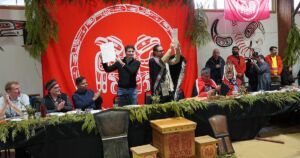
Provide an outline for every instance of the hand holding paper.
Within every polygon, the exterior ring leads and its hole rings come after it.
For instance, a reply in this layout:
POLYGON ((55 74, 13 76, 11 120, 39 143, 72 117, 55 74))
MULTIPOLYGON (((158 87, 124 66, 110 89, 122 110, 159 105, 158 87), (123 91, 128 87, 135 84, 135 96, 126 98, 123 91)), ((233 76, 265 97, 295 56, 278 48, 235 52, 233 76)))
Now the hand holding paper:
POLYGON ((175 48, 177 48, 178 44, 179 44, 178 37, 178 29, 176 28, 175 27, 172 31, 172 43, 173 43, 175 48))
POLYGON ((107 43, 105 43, 101 45, 100 46, 101 50, 102 54, 101 52, 102 59, 102 63, 107 63, 113 61, 117 60, 116 59, 116 53, 114 48, 114 44, 111 42, 107 43))

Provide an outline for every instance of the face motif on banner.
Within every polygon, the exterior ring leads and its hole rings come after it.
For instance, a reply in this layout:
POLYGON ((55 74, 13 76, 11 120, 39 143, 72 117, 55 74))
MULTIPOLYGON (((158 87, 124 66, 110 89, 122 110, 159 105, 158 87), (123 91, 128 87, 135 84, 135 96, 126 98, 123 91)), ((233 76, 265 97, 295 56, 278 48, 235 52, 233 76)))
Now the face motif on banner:
POLYGON ((238 15, 244 19, 248 20, 253 19, 257 16, 259 11, 260 5, 260 4, 259 0, 237 0, 232 2, 236 2, 235 3, 234 5, 236 6, 238 15))
POLYGON ((269 10, 269 0, 225 0, 224 14, 225 18, 225 19, 230 20, 248 22, 257 21, 269 18, 270 15, 269 10))
POLYGON ((219 46, 220 47, 231 47, 233 44, 239 47, 240 51, 239 50, 240 55, 246 56, 247 57, 251 57, 253 52, 261 52, 261 49, 265 40, 265 30, 263 24, 260 22, 242 22, 230 21, 227 23, 223 22, 225 18, 221 17, 217 17, 214 21, 211 26, 211 36, 213 40, 213 42, 219 46), (220 28, 225 28, 225 26, 232 29, 231 36, 219 33, 221 31, 217 29, 220 28), (221 26, 218 26, 222 19, 221 26))
MULTIPOLYGON (((137 77, 137 89, 139 94, 148 90, 150 90, 149 71, 148 62, 152 54, 152 49, 156 44, 169 45, 171 38, 171 34, 172 28, 164 19, 154 12, 144 7, 130 4, 120 4, 112 6, 100 10, 90 17, 82 26, 79 30, 73 42, 70 54, 70 70, 74 86, 75 78, 82 74, 87 77, 87 80, 94 80, 95 84, 91 86, 102 90, 104 96, 102 96, 105 100, 105 95, 113 95, 117 94, 118 76, 118 72, 116 71, 108 73, 105 72, 102 66, 100 58, 101 50, 100 45, 105 43, 112 42, 114 46, 117 55, 121 58, 125 58, 125 52, 124 47, 127 45, 134 45, 135 49, 135 59, 141 62, 140 68, 137 77), (95 67, 94 72, 90 71, 91 66, 95 67)), ((114 62, 107 64, 110 65, 114 63, 114 62)))

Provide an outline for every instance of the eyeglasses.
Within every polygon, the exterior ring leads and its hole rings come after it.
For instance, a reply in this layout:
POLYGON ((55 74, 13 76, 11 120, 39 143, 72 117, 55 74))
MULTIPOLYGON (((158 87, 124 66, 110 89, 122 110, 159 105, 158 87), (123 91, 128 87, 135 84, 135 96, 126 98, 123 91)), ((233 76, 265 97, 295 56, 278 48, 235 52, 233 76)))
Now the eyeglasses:
POLYGON ((81 86, 85 86, 89 84, 87 82, 83 82, 82 84, 81 82, 81 86))
POLYGON ((161 53, 165 51, 163 50, 157 50, 157 52, 161 53))

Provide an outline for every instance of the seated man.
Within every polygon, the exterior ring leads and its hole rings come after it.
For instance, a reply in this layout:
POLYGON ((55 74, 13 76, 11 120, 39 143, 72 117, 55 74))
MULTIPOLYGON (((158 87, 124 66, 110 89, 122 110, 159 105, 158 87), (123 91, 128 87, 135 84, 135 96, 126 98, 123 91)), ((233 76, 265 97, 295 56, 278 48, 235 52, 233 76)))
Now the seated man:
POLYGON ((215 95, 216 91, 220 90, 219 89, 219 88, 216 84, 210 77, 210 69, 208 68, 203 68, 201 71, 201 75, 196 81, 194 85, 192 96, 206 97, 210 96, 215 95))
POLYGON ((60 87, 56 80, 51 80, 47 82, 45 87, 48 91, 48 95, 44 96, 43 100, 43 104, 45 105, 47 109, 47 113, 56 112, 66 112, 72 110, 72 105, 70 101, 68 96, 64 93, 61 92, 60 87))
POLYGON ((24 94, 20 92, 20 85, 19 83, 15 81, 10 81, 12 82, 8 82, 5 86, 5 90, 7 94, 0 98, 0 118, 4 118, 5 115, 6 117, 7 118, 17 116, 22 116, 24 111, 26 110, 26 106, 29 106, 29 99, 28 95, 24 94))
POLYGON ((87 89, 88 84, 85 77, 77 77, 76 80, 77 91, 73 94, 72 98, 74 105, 76 109, 79 108, 83 110, 87 108, 99 109, 100 108, 101 110, 102 99, 100 95, 101 95, 101 90, 100 90, 96 93, 95 93, 91 90, 87 89))
POLYGON ((225 95, 229 96, 235 94, 237 94, 239 91, 239 87, 240 87, 242 83, 241 80, 236 77, 237 76, 236 73, 235 66, 231 64, 227 63, 225 66, 224 71, 223 84, 221 85, 221 89, 220 91, 221 95, 225 95))

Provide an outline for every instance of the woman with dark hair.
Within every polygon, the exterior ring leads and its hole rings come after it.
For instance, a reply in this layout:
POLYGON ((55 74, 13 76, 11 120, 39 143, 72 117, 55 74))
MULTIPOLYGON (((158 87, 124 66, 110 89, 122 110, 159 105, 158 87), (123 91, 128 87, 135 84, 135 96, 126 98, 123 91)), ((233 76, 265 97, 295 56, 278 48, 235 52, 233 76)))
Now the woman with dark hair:
POLYGON ((60 87, 56 80, 51 80, 46 83, 45 88, 47 89, 48 93, 48 95, 44 96, 43 100, 43 104, 45 105, 47 109, 47 113, 56 112, 66 112, 72 110, 72 105, 68 96, 67 95, 67 94, 61 92, 60 87))

